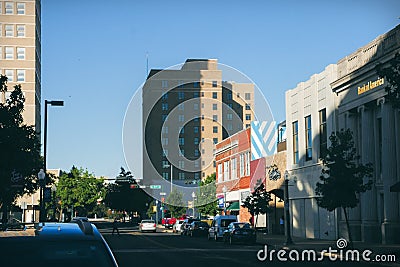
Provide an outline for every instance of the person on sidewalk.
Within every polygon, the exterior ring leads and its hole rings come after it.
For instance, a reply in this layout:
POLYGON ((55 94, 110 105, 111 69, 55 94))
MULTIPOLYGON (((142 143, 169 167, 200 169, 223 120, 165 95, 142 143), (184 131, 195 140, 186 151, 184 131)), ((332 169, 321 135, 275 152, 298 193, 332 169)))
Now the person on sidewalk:
POLYGON ((279 221, 280 227, 280 234, 284 234, 284 216, 282 216, 279 221))
POLYGON ((115 231, 117 232, 118 236, 120 235, 118 227, 118 222, 117 218, 115 218, 112 224, 113 227, 112 234, 113 235, 115 231))

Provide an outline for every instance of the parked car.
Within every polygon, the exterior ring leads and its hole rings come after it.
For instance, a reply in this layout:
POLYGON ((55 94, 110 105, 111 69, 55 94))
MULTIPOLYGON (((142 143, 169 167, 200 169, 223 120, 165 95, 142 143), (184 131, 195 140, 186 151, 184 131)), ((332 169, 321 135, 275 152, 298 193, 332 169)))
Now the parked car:
POLYGON ((184 220, 184 222, 181 227, 181 235, 188 235, 190 226, 193 221, 201 221, 198 219, 192 218, 188 218, 184 220))
POLYGON ((11 266, 55 266, 59 267, 82 266, 100 266, 98 267, 118 266, 117 262, 113 254, 105 240, 95 226, 89 222, 85 222, 80 219, 73 223, 58 223, 52 222, 40 223, 34 231, 33 230, 26 235, 10 236, 0 238, 0 255, 2 259, 7 259, 12 262, 11 266), (30 248, 25 251, 21 255, 21 248, 30 248))
POLYGON ((173 228, 172 228, 174 233, 180 233, 181 231, 181 227, 184 221, 185 220, 177 220, 173 226, 173 228))
POLYGON ((140 224, 139 223, 139 228, 140 232, 150 231, 155 232, 156 232, 156 224, 154 220, 142 220, 140 224))
POLYGON ((230 223, 235 222, 237 222, 237 216, 233 215, 218 215, 214 217, 214 218, 208 233, 208 240, 215 239, 213 240, 217 241, 223 237, 225 231, 230 223))
POLYGON ((228 225, 228 227, 224 232, 223 238, 224 242, 228 242, 232 244, 236 242, 242 242, 254 244, 256 241, 256 233, 255 229, 251 227, 252 226, 248 223, 242 222, 233 222, 228 225))
POLYGON ((193 221, 188 229, 188 235, 192 236, 206 236, 208 235, 208 231, 210 227, 208 224, 208 223, 201 221, 193 221))

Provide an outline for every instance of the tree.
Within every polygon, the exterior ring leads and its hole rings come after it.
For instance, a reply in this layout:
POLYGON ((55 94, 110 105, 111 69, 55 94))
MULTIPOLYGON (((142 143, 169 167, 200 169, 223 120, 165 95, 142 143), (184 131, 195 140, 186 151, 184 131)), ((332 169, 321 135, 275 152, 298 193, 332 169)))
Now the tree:
POLYGON ((329 138, 331 145, 327 150, 325 157, 322 160, 324 166, 320 177, 321 182, 317 182, 315 191, 318 196, 317 201, 319 206, 333 212, 337 208, 342 208, 344 213, 348 232, 350 245, 352 245, 352 238, 348 220, 348 216, 346 208, 353 208, 357 206, 359 202, 359 194, 371 189, 372 180, 368 179, 364 184, 364 178, 372 178, 373 166, 369 163, 365 165, 358 163, 359 156, 356 155, 356 150, 354 146, 353 137, 350 129, 344 130, 337 132, 333 132, 329 138))
POLYGON ((171 217, 179 217, 186 213, 186 209, 185 205, 183 201, 183 194, 179 191, 174 188, 170 194, 167 198, 168 207, 171 214, 171 217))
POLYGON ((101 179, 96 178, 93 174, 81 168, 79 169, 73 166, 69 173, 63 172, 60 176, 57 186, 56 194, 60 199, 63 208, 69 208, 74 209, 82 216, 87 216, 88 213, 93 211, 99 200, 104 198, 105 194, 104 179, 100 178, 101 179))
POLYGON ((151 199, 144 190, 140 188, 130 171, 126 171, 122 166, 120 172, 116 179, 115 183, 111 183, 107 186, 105 199, 104 200, 105 204, 111 208, 120 211, 126 211, 130 212, 137 211, 143 215, 146 211, 146 204, 150 202, 151 199))
POLYGON ((386 79, 388 83, 385 88, 386 92, 387 92, 386 99, 393 104, 394 108, 400 109, 400 90, 399 86, 400 82, 400 54, 398 51, 392 59, 388 61, 388 66, 385 67, 383 64, 378 64, 375 68, 379 76, 386 79))
POLYGON ((204 180, 200 182, 200 186, 198 192, 196 202, 196 206, 198 207, 198 211, 200 214, 214 216, 217 214, 218 210, 216 196, 216 174, 214 173, 212 174, 207 176, 204 180))
MULTIPOLYGON (((33 126, 28 126, 23 123, 23 118, 22 113, 24 110, 24 105, 25 99, 20 85, 15 85, 9 97, 4 103, 0 103, 0 198, 0 204, 2 212, 2 222, 7 223, 7 211, 16 198, 26 193, 33 193, 38 187, 38 180, 37 175, 43 163, 40 153, 41 147, 39 137, 33 126)), ((7 77, 0 74, 0 96, 8 90, 7 85, 7 77)))
POLYGON ((248 208, 249 211, 252 216, 257 216, 255 225, 257 225, 258 217, 259 214, 264 214, 268 213, 272 211, 270 207, 269 206, 269 202, 272 201, 271 194, 268 192, 266 192, 265 187, 261 180, 262 179, 258 179, 256 184, 255 189, 244 201, 242 205, 243 207, 248 208))

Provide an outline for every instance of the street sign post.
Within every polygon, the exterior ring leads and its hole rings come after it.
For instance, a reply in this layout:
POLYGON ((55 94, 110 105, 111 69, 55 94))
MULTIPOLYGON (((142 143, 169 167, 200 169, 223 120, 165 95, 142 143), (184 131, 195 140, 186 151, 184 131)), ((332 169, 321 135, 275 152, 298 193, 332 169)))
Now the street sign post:
POLYGON ((149 185, 150 189, 161 189, 161 185, 150 185, 150 187, 149 185))

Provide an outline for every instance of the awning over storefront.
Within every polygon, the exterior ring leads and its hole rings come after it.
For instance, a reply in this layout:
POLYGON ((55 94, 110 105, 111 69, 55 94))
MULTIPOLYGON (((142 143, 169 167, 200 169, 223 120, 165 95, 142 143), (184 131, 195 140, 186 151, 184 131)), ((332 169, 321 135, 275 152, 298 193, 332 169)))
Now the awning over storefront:
POLYGON ((240 207, 239 202, 232 202, 231 204, 227 209, 227 210, 232 211, 239 211, 240 209, 240 207))
POLYGON ((400 182, 398 182, 396 183, 390 187, 390 192, 400 192, 400 182))

